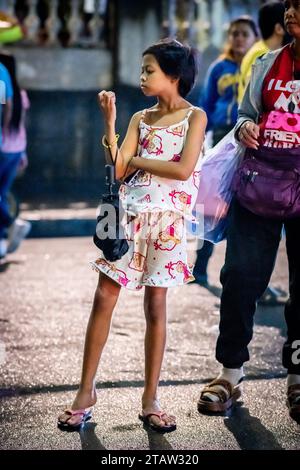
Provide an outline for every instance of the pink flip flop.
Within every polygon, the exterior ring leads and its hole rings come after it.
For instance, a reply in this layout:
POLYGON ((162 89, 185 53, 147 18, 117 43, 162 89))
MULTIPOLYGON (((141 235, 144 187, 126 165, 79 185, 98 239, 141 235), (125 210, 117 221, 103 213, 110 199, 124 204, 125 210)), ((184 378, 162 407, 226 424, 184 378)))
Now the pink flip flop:
POLYGON ((84 424, 84 423, 90 419, 91 419, 92 413, 92 408, 87 408, 85 409, 80 409, 76 410, 68 409, 64 410, 64 414, 69 415, 69 417, 65 420, 67 421, 63 421, 58 418, 57 426, 61 429, 64 430, 77 430, 81 428, 84 424), (79 416, 81 417, 79 422, 75 424, 71 424, 68 422, 72 416, 79 416))
POLYGON ((166 412, 162 411, 160 412, 152 412, 145 414, 143 413, 138 416, 141 421, 150 428, 155 431, 160 433, 171 432, 176 430, 176 424, 170 424, 158 425, 151 422, 150 419, 151 416, 157 416, 162 422, 164 417, 167 417, 175 419, 175 417, 173 416, 169 416, 166 412))

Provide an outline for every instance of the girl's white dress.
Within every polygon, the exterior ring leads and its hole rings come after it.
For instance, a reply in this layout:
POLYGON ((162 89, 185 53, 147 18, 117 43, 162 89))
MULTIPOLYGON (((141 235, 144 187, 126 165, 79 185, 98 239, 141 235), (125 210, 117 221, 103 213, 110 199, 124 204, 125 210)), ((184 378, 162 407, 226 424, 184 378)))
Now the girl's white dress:
MULTIPOLYGON (((182 181, 159 177, 140 169, 131 180, 129 184, 122 184, 119 191, 120 197, 126 216, 123 221, 124 231, 129 244, 129 250, 120 260, 113 262, 106 260, 103 255, 91 263, 96 271, 101 271, 121 285, 130 289, 140 289, 144 286, 169 287, 184 284, 193 280, 192 270, 187 261, 186 220, 193 220, 192 209, 196 202, 200 179, 200 154, 192 175, 186 181, 182 181)), ((188 113, 182 121, 171 126, 159 127, 150 126, 144 122, 145 111, 143 112, 139 127, 140 133, 138 155, 144 158, 168 161, 180 161, 181 155, 189 125, 189 118, 194 108, 189 108, 188 113)))

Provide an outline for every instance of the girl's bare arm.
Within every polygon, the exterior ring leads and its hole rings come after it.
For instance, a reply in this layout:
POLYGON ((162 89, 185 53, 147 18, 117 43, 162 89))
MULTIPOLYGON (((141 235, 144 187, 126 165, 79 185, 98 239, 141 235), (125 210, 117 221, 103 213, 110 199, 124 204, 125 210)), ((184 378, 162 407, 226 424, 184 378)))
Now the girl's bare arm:
POLYGON ((119 179, 124 177, 125 173, 129 174, 135 171, 134 169, 128 169, 128 164, 133 155, 137 155, 139 132, 139 123, 142 112, 139 112, 133 115, 129 124, 125 138, 120 148, 118 147, 115 127, 116 115, 115 94, 112 92, 104 90, 98 94, 98 100, 99 106, 103 114, 105 126, 105 133, 104 142, 109 148, 105 147, 106 161, 111 165, 111 155, 114 161, 117 155, 116 166, 116 178, 119 179))

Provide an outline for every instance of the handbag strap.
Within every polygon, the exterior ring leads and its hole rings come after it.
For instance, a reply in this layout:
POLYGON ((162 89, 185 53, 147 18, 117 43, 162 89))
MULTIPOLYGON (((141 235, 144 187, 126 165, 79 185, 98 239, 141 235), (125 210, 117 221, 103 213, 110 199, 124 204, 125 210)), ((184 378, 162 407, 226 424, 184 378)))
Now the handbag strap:
POLYGON ((117 148, 116 155, 114 159, 110 147, 107 147, 109 151, 110 158, 113 164, 109 164, 105 165, 106 177, 106 184, 108 185, 109 189, 109 194, 112 195, 114 194, 112 188, 116 181, 115 174, 115 169, 117 161, 119 150, 117 146, 117 148))
POLYGON ((109 146, 107 147, 109 152, 110 158, 112 162, 112 164, 115 168, 117 162, 118 154, 119 153, 118 150, 119 150, 117 145, 117 149, 116 153, 115 158, 113 158, 111 150, 111 148, 109 146))
MULTIPOLYGON (((105 165, 106 173, 106 183, 109 187, 109 192, 112 196, 113 193, 112 188, 116 181, 115 174, 115 169, 119 152, 119 148, 117 147, 116 155, 114 159, 112 155, 111 149, 112 148, 108 147, 110 158, 113 164, 109 164, 105 165)), ((126 179, 125 177, 129 165, 128 161, 127 166, 127 167, 124 174, 120 180, 122 183, 126 184, 127 180, 127 178, 130 178, 136 174, 139 170, 134 171, 134 175, 129 175, 126 179)))

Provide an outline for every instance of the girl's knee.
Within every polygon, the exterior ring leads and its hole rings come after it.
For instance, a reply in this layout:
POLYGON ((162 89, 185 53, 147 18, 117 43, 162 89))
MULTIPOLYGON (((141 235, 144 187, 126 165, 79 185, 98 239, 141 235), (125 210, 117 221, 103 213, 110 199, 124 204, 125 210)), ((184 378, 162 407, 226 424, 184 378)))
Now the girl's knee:
POLYGON ((96 296, 100 298, 102 298, 103 297, 108 300, 113 297, 118 297, 118 296, 120 292, 121 286, 113 280, 104 274, 102 272, 99 276, 98 284, 95 293, 95 298, 96 296))
POLYGON ((154 287, 146 286, 145 289, 145 296, 144 298, 145 302, 156 303, 161 303, 159 302, 165 303, 167 294, 167 288, 159 287, 154 287))
POLYGON ((147 321, 156 322, 160 321, 165 320, 166 312, 166 302, 167 288, 152 288, 147 286, 145 292, 144 304, 145 310, 145 316, 147 321))

